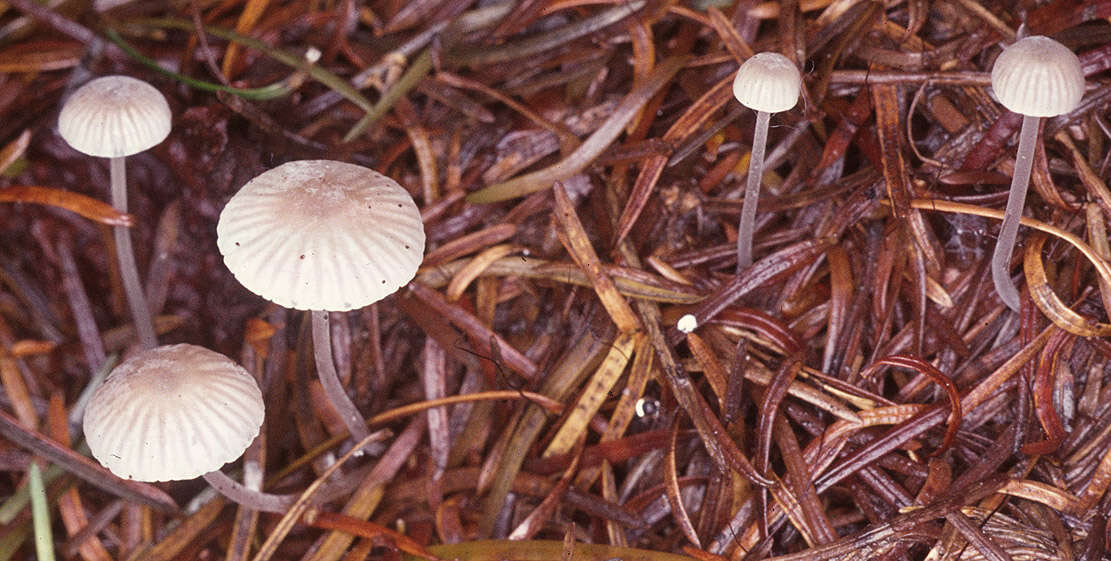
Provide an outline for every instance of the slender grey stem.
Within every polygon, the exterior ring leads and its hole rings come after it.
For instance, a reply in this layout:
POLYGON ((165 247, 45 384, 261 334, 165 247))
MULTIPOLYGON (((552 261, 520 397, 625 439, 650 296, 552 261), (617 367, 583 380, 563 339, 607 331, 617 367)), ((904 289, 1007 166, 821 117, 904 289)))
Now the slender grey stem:
POLYGON ((752 264, 752 241, 755 225, 755 218, 764 167, 764 159, 770 114, 763 111, 757 111, 754 135, 748 171, 747 181, 738 228, 737 249, 737 272, 739 273, 752 264))
MULTIPOLYGON (((115 226, 113 230, 122 283, 131 313, 132 321, 143 349, 151 349, 158 345, 157 338, 148 304, 140 281, 131 240, 129 227, 115 226)), ((127 201, 125 157, 110 158, 111 198, 113 206, 121 212, 128 212, 127 201)))
MULTIPOLYGON (((269 512, 286 513, 292 505, 300 499, 303 493, 281 494, 266 493, 243 484, 231 478, 218 469, 203 475, 204 479, 217 491, 230 500, 240 505, 260 511, 269 512)), ((364 482, 369 471, 355 470, 345 475, 333 477, 332 481, 325 483, 314 495, 314 502, 324 503, 350 496, 353 489, 364 482)), ((392 435, 391 431, 384 429, 373 433, 373 437, 362 441, 365 450, 375 445, 381 446, 381 441, 392 435)))
POLYGON ((346 393, 340 381, 333 362, 328 311, 313 310, 311 313, 314 351, 317 372, 325 392, 330 402, 340 415, 349 432, 355 441, 361 441, 369 435, 364 419, 346 393))
POLYGON ((1012 280, 1009 270, 1010 259, 1014 248, 1030 177, 1040 121, 1040 117, 1024 116, 1020 134, 1014 170, 1004 217, 991 262, 993 283, 1000 298, 1008 307, 1017 312, 1020 306, 1018 290, 1012 280))
POLYGON ((260 511, 268 512, 283 513, 298 499, 298 495, 277 495, 250 489, 244 485, 232 479, 219 470, 216 470, 203 475, 204 479, 216 490, 235 503, 260 511))

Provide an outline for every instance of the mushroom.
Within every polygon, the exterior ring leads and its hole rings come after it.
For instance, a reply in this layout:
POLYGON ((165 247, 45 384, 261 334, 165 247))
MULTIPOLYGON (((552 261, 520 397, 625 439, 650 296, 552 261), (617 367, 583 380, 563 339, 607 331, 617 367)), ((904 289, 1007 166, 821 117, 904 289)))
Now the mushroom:
POLYGON ((287 308, 311 311, 315 362, 326 395, 357 442, 368 435, 364 419, 345 392, 333 364, 328 311, 346 311, 365 307, 395 292, 413 278, 423 258, 425 236, 420 213, 410 194, 394 180, 362 166, 326 160, 288 162, 257 176, 241 188, 222 210, 217 227, 217 245, 230 272, 250 291, 287 308))
MULTIPOLYGON (((168 136, 171 126, 171 111, 163 95, 152 86, 140 80, 124 76, 108 76, 92 80, 74 92, 64 104, 58 118, 59 133, 70 146, 86 155, 110 158, 111 198, 113 206, 122 212, 127 212, 127 198, 125 157, 144 151, 160 143, 168 136)), ((154 348, 157 344, 150 311, 140 282, 128 227, 114 226, 114 235, 123 286, 136 330, 143 348, 154 348)))
POLYGON ((115 368, 89 401, 83 417, 84 434, 93 456, 110 471, 122 478, 144 481, 184 480, 202 476, 215 488, 233 501, 258 510, 284 512, 296 497, 273 495, 249 489, 219 471, 221 466, 238 458, 257 436, 264 418, 264 406, 261 393, 254 378, 244 369, 222 354, 189 343, 152 348, 133 355, 115 368))
POLYGON ((1085 85, 1083 71, 1078 57, 1061 43, 1044 36, 1028 36, 1005 48, 997 58, 991 72, 992 89, 997 99, 1006 109, 1023 115, 1023 119, 1013 174, 1004 217, 992 259, 992 277, 997 292, 1004 303, 1015 311, 1019 311, 1019 294, 1010 276, 1009 269, 1011 255, 1014 247, 1032 167, 1033 157, 1041 118, 1065 114, 1076 108, 1083 96, 1085 85))
POLYGON ((677 322, 676 327, 678 331, 684 334, 689 334, 696 330, 698 326, 698 322, 696 316, 692 314, 686 314, 681 316, 677 322))
POLYGON ((797 103, 801 87, 801 77, 797 68, 787 57, 775 52, 756 53, 742 64, 733 82, 733 93, 737 100, 746 107, 756 111, 756 120, 745 193, 738 227, 737 250, 737 272, 747 268, 752 262, 752 242, 757 204, 763 172, 765 150, 770 114, 788 110, 797 103))

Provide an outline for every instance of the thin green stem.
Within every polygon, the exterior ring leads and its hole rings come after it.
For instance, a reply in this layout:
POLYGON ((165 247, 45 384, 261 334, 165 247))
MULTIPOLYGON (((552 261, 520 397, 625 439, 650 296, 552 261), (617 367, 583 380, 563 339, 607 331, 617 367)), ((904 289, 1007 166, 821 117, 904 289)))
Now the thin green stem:
POLYGON ((737 249, 737 274, 752 264, 752 247, 755 224, 755 219, 764 167, 764 160, 770 113, 762 111, 757 111, 753 142, 749 164, 747 181, 738 228, 737 249))
MULTIPOLYGON (((121 279, 132 317, 132 321, 143 349, 151 349, 158 345, 151 315, 141 284, 132 246, 129 227, 115 226, 113 230, 120 270, 121 279)), ((125 157, 110 158, 111 198, 113 206, 121 212, 127 212, 127 195, 125 157)))
POLYGON ((38 561, 55 561, 50 517, 47 496, 41 472, 37 464, 32 462, 29 469, 29 481, 28 485, 30 493, 35 541, 36 556, 38 561))
POLYGON ((1040 117, 1024 116, 1019 138, 1019 142, 1010 190, 1002 224, 991 262, 992 276, 996 290, 1001 300, 1011 309, 1018 312, 1020 305, 1019 293, 1011 277, 1009 269, 1011 257, 1015 244, 1031 173, 1040 120, 1040 117))
MULTIPOLYGON (((0 525, 6 525, 11 523, 15 518, 19 514, 24 510, 30 500, 30 490, 26 484, 17 488, 12 495, 6 498, 0 506, 0 525)), ((65 473, 63 469, 58 466, 50 463, 43 472, 42 477, 44 485, 49 485, 54 482, 57 478, 65 473)))
POLYGON ((117 45, 127 54, 140 63, 158 72, 175 79, 195 89, 212 92, 222 91, 252 100, 270 100, 288 95, 293 89, 288 79, 257 88, 237 88, 196 79, 174 71, 164 67, 155 60, 142 54, 120 36, 118 32, 112 29, 106 29, 104 32, 106 37, 117 45))
POLYGON ((355 441, 362 441, 370 434, 364 419, 346 393, 340 381, 333 362, 328 311, 311 311, 314 353, 318 376, 329 400, 340 416, 355 441))
POLYGON ((413 62, 392 87, 383 93, 380 99, 366 113, 343 137, 343 142, 349 142, 360 136, 379 119, 383 116, 401 99, 412 90, 429 74, 433 67, 432 49, 425 49, 413 62))
MULTIPOLYGON (((319 65, 306 65, 303 57, 289 53, 248 36, 215 26, 204 26, 205 31, 219 38, 238 43, 246 47, 260 51, 276 61, 296 69, 302 69, 311 77, 346 98, 364 111, 370 111, 373 105, 368 99, 343 79, 319 65)), ((192 21, 180 18, 138 18, 128 23, 146 27, 169 28, 192 32, 195 28, 192 21)))

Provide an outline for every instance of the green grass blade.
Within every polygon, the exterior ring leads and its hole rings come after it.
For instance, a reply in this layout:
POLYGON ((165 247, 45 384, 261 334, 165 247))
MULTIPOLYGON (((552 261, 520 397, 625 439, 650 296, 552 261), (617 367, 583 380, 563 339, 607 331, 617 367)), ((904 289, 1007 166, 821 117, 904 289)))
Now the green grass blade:
MULTIPOLYGON (((342 78, 318 65, 306 65, 302 57, 270 46, 260 41, 233 31, 213 26, 204 26, 205 31, 217 37, 240 44, 248 48, 254 49, 281 63, 296 69, 302 69, 312 78, 338 93, 363 110, 369 112, 373 105, 367 98, 342 78)), ((192 21, 178 18, 143 18, 127 22, 127 24, 149 27, 177 29, 192 32, 194 28, 192 21)))
POLYGON ((406 93, 415 88, 424 77, 431 71, 433 64, 431 51, 427 49, 415 59, 410 67, 390 89, 386 91, 375 105, 352 128, 343 138, 343 142, 348 142, 357 138, 393 107, 406 93))
POLYGON ((284 80, 265 86, 247 89, 231 87, 196 79, 163 67, 156 61, 144 55, 128 43, 114 29, 106 29, 104 32, 106 37, 121 48, 127 54, 140 63, 160 73, 175 79, 193 88, 204 91, 215 92, 222 91, 252 100, 267 100, 282 97, 289 94, 291 90, 288 83, 284 80))
POLYGON ((35 547, 38 561, 55 561, 48 501, 42 475, 37 464, 31 462, 29 472, 29 485, 35 541, 35 547))
MULTIPOLYGON (((29 487, 26 485, 20 487, 0 505, 0 525, 5 525, 11 523, 14 519, 27 505, 30 500, 29 487)), ((47 486, 64 473, 64 470, 54 465, 49 465, 42 475, 42 479, 47 486)))

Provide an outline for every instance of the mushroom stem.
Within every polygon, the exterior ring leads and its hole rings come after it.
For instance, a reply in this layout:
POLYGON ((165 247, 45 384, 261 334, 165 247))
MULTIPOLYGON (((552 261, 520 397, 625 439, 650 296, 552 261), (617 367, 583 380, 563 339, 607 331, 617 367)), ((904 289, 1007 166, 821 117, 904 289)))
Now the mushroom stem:
POLYGON ((325 311, 315 310, 311 311, 314 353, 318 375, 326 395, 341 417, 349 432, 355 441, 361 441, 369 435, 364 419, 346 393, 340 381, 333 362, 330 332, 329 312, 325 311))
POLYGON ((993 280, 996 291, 1001 299, 1008 307, 1017 312, 1020 306, 1018 291, 1013 282, 1009 270, 1010 259, 1014 248, 1032 168, 1034 151, 1041 117, 1024 116, 1020 134, 1014 169, 1007 203, 1002 224, 991 262, 993 280))
POLYGON ((219 470, 205 473, 202 477, 216 490, 233 502, 255 510, 267 512, 284 513, 297 501, 299 495, 277 495, 250 489, 244 485, 232 479, 219 470))
MULTIPOLYGON (((121 279, 131 314, 133 323, 143 349, 152 349, 158 345, 150 311, 140 281, 128 226, 115 226, 113 230, 117 256, 119 264, 121 279)), ((127 199, 125 157, 112 157, 110 161, 111 195, 113 207, 122 212, 128 212, 127 199)))
POLYGON ((757 111, 754 135, 749 164, 747 181, 738 228, 737 247, 737 274, 752 264, 752 243, 755 225, 755 218, 763 173, 766 142, 770 116, 769 112, 757 111))

